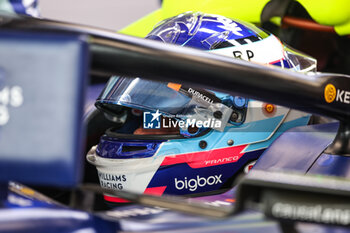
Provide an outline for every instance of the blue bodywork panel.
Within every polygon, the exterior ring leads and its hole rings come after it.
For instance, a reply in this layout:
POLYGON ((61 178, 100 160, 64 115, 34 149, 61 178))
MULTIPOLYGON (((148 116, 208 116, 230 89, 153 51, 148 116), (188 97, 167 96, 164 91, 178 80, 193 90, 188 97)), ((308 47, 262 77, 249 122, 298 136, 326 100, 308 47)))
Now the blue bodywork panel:
POLYGON ((310 125, 294 128, 284 133, 276 140, 272 144, 263 154, 255 165, 253 169, 264 170, 291 170, 306 173, 311 167, 327 147, 333 140, 336 134, 338 127, 338 123, 327 123, 329 124, 310 125))
POLYGON ((0 182, 6 182, 12 180, 30 184, 34 184, 71 187, 76 185, 80 180, 83 162, 82 143, 82 123, 84 91, 89 57, 87 44, 84 37, 75 35, 64 35, 8 31, 0 31, 0 148, 0 182))
POLYGON ((323 153, 326 148, 334 140, 339 124, 337 123, 329 123, 327 124, 311 125, 293 128, 280 136, 263 154, 254 166, 254 169, 261 170, 291 170, 311 174, 318 174, 345 177, 350 177, 350 156, 332 155, 323 153))
POLYGON ((349 178, 350 176, 350 157, 347 156, 331 155, 323 153, 309 170, 308 173, 313 174, 333 175, 334 176, 346 177, 349 178))
POLYGON ((65 206, 60 205, 53 202, 48 198, 31 189, 24 187, 19 184, 12 183, 9 187, 7 198, 1 200, 0 204, 6 208, 0 208, 0 232, 6 232, 25 233, 29 232, 44 233, 50 232, 54 233, 69 232, 87 232, 92 233, 96 232, 115 233, 119 228, 119 223, 107 221, 95 215, 83 211, 71 209, 65 206))

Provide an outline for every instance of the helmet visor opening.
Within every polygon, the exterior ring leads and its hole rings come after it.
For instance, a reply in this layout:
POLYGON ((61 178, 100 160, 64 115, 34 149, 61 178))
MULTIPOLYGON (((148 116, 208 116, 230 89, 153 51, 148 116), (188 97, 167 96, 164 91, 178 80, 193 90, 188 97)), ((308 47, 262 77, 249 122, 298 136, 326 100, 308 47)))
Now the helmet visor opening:
POLYGON ((145 80, 138 78, 126 78, 112 77, 99 97, 96 102, 96 106, 102 110, 113 111, 113 108, 109 107, 111 105, 120 105, 141 110, 145 112, 158 112, 167 117, 184 120, 192 123, 195 121, 217 121, 221 124, 215 124, 215 129, 223 130, 229 120, 232 111, 233 110, 219 101, 211 99, 205 92, 204 94, 191 88, 185 89, 175 89, 169 84, 145 80))

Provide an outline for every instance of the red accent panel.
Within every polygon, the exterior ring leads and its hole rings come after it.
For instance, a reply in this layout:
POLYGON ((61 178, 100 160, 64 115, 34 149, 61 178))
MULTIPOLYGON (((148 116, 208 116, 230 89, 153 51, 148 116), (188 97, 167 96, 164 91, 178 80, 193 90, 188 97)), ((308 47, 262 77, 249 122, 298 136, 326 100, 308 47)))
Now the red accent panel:
POLYGON ((146 188, 146 191, 145 189, 144 194, 148 194, 157 196, 161 196, 164 192, 167 187, 168 186, 160 186, 158 187, 146 188))
POLYGON ((199 168, 219 165, 236 162, 245 154, 241 152, 247 145, 240 145, 242 146, 229 147, 211 150, 209 151, 205 151, 190 153, 171 156, 166 157, 162 163, 161 166, 171 165, 176 164, 182 163, 186 163, 192 168, 199 168))
POLYGON ((279 62, 282 63, 283 63, 283 59, 284 60, 282 57, 281 59, 279 59, 275 61, 274 61, 267 63, 272 65, 279 62))
POLYGON ((107 196, 108 195, 104 195, 104 198, 106 201, 120 203, 129 203, 131 202, 127 200, 122 198, 107 196))

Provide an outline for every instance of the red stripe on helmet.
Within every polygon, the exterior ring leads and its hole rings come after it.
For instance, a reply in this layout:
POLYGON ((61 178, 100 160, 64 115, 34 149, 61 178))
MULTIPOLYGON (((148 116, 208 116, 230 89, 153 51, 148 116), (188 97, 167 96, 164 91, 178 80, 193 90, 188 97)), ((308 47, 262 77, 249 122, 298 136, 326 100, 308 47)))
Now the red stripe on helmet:
POLYGON ((229 147, 217 149, 206 151, 196 152, 183 154, 171 156, 167 156, 162 163, 161 166, 174 165, 172 164, 186 163, 192 168, 198 168, 214 166, 219 165, 236 162, 245 154, 241 151, 246 148, 247 145, 241 145, 239 146, 229 147))

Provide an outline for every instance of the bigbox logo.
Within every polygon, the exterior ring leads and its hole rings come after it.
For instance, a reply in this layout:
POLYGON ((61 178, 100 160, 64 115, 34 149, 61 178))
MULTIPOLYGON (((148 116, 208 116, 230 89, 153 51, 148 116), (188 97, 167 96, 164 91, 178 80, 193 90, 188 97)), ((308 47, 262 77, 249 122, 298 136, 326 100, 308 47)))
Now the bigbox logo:
POLYGON ((175 178, 175 181, 174 179, 176 189, 180 190, 185 189, 189 189, 189 191, 196 191, 198 187, 203 187, 209 185, 209 186, 219 184, 223 182, 221 180, 222 174, 218 175, 217 175, 206 177, 208 178, 202 177, 201 178, 198 174, 196 178, 188 179, 186 178, 188 177, 184 177, 184 180, 182 180, 175 178))

